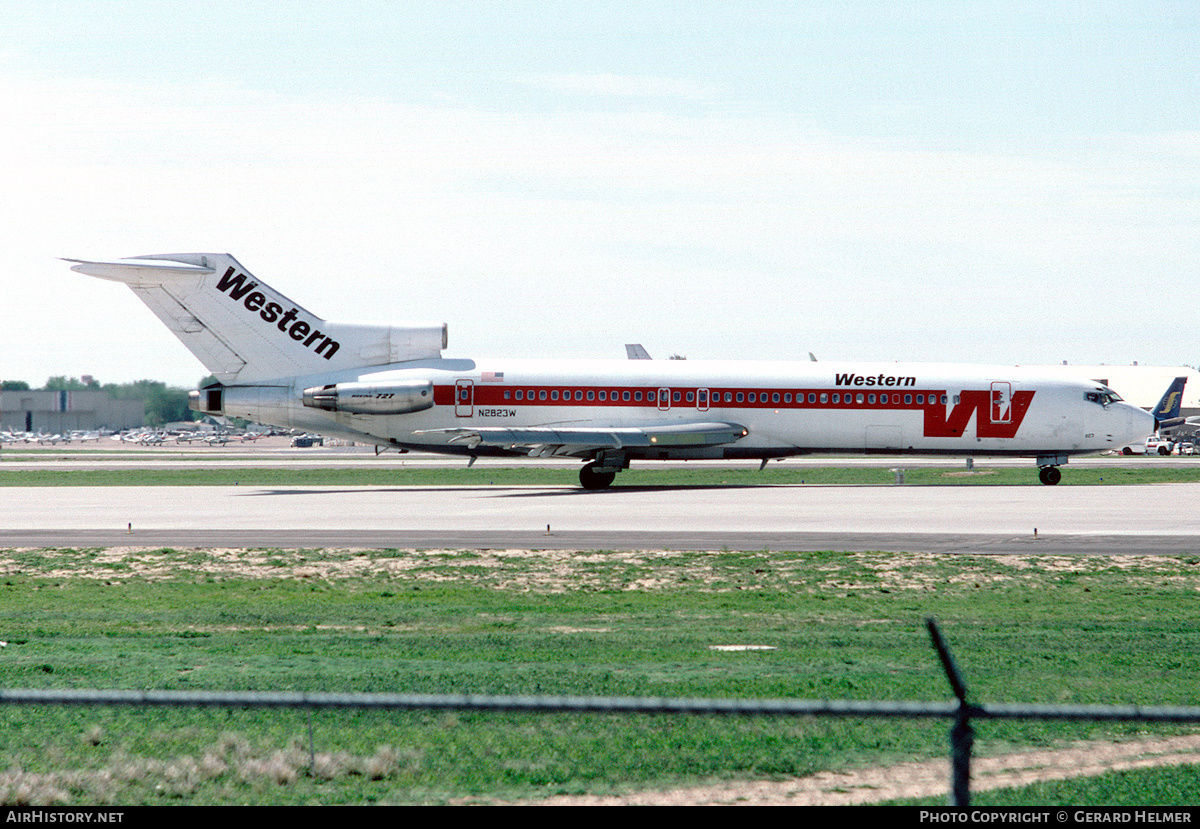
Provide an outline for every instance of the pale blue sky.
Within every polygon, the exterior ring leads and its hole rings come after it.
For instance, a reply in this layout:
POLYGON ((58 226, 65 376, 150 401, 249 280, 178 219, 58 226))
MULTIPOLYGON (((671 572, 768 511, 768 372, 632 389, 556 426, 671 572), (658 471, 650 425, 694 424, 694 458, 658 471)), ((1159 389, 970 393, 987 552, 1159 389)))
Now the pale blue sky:
POLYGON ((258 276, 328 319, 447 321, 452 355, 613 357, 638 340, 657 356, 858 359, 1044 363, 1196 363, 1197 315, 1191 293, 1200 249, 1200 10, 1195 2, 390 3, 44 2, 0 4, 0 238, 9 261, 0 308, 0 378, 42 383, 50 374, 92 374, 104 382, 150 377, 191 386, 204 370, 125 288, 69 272, 58 256, 107 258, 172 251, 229 251, 258 276))

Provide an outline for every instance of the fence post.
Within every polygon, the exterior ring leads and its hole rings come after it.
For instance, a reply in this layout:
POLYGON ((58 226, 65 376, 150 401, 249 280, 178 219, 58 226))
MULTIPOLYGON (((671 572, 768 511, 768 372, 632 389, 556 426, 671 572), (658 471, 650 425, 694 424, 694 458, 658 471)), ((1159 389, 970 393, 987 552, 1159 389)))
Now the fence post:
POLYGON ((970 764, 973 747, 974 732, 970 724, 970 707, 966 700, 967 689, 951 653, 942 636, 935 620, 931 616, 925 621, 936 651, 959 704, 955 719, 955 723, 950 732, 951 748, 951 776, 950 805, 962 808, 969 806, 970 798, 970 764))
POLYGON ((955 719, 955 724, 950 731, 951 747, 952 785, 950 795, 950 805, 962 808, 968 807, 970 802, 970 765, 973 746, 974 733, 969 721, 968 706, 962 701, 955 719))

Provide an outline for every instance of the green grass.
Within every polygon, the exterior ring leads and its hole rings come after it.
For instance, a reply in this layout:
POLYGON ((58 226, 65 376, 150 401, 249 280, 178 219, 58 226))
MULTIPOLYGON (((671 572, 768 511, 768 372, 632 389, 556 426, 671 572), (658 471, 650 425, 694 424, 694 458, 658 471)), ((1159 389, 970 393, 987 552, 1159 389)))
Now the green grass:
MULTIPOLYGON (((434 469, 317 467, 303 469, 265 468, 101 469, 21 469, 19 464, 0 466, 0 486, 155 486, 238 485, 261 486, 311 485, 316 486, 514 486, 578 486, 577 468, 514 467, 491 467, 434 469)), ((651 463, 619 473, 614 487, 833 485, 895 485, 895 473, 888 468, 798 467, 772 466, 760 471, 755 468, 658 468, 651 463)), ((960 468, 917 468, 905 470, 906 486, 949 485, 1040 486, 1032 460, 1027 468, 989 468, 977 466, 973 473, 960 468)), ((1063 471, 1062 486, 1085 486, 1200 482, 1200 468, 1165 468, 1143 467, 1074 468, 1067 466, 1063 471)), ((896 468, 903 468, 903 459, 897 459, 896 468)))
POLYGON ((1004 807, 1037 803, 1069 803, 1082 806, 1115 804, 1144 805, 1166 805, 1181 804, 1194 805, 1197 801, 1197 780, 1200 767, 1192 765, 1114 772, 1093 777, 1072 780, 1047 782, 1017 789, 1002 789, 981 793, 972 800, 972 805, 1004 807))
MULTIPOLYGON (((976 701, 1194 705, 1194 678, 1200 670, 1200 558, 1031 558, 774 552, 566 553, 263 550, 221 554, 190 550, 113 551, 59 549, 0 551, 0 687, 215 689, 579 694, 941 700, 951 697, 922 625, 926 615, 938 617, 976 701), (776 650, 723 653, 709 648, 721 644, 768 645, 776 650)), ((945 755, 947 722, 855 719, 794 720, 747 718, 320 712, 311 717, 318 776, 308 777, 309 713, 283 710, 244 711, 3 706, 0 714, 0 794, 6 801, 62 798, 75 803, 414 803, 536 798, 559 793, 609 793, 723 779, 759 779, 945 755)), ((977 722, 977 751, 984 754, 1099 736, 1134 738, 1145 725, 977 722)), ((1200 796, 1194 784, 1177 794, 1186 803, 1200 796)), ((1039 788, 1028 803, 1052 796, 1039 788)))
MULTIPOLYGON (((1111 772, 1101 775, 1043 782, 1021 787, 972 792, 970 807, 975 808, 1004 808, 1040 805, 1069 804, 1073 807, 1124 805, 1129 806, 1149 806, 1194 805, 1197 801, 1197 779, 1200 775, 1200 765, 1181 765, 1165 767, 1111 772)), ((946 797, 895 801, 888 805, 927 806, 946 805, 946 797)))

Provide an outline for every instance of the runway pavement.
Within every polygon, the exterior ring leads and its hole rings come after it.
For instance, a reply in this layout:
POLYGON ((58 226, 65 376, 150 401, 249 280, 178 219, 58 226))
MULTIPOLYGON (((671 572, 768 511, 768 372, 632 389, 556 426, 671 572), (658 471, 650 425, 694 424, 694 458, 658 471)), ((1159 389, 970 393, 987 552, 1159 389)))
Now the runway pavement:
MULTIPOLYGON (((402 454, 391 451, 376 455, 370 446, 293 448, 277 437, 250 444, 231 443, 225 446, 168 443, 157 447, 142 447, 106 442, 47 447, 23 445, 0 448, 0 469, 150 469, 193 468, 321 468, 428 469, 463 468, 466 458, 415 452, 402 454)), ((772 467, 810 468, 817 467, 892 468, 965 468, 966 457, 813 455, 772 462, 772 467)), ((1132 456, 1097 455, 1073 458, 1064 473, 1076 468, 1097 468, 1200 467, 1200 456, 1132 456)), ((581 465, 579 460, 567 458, 478 458, 475 469, 540 466, 575 470, 581 465)), ((757 468, 759 461, 646 461, 646 468, 689 468, 700 467, 757 468)), ((977 468, 998 467, 1025 468, 1036 474, 1032 458, 977 458, 977 468)))
POLYGON ((618 487, 596 493, 565 487, 9 487, 1 491, 0 546, 122 546, 617 549, 819 549, 989 553, 1194 553, 1200 551, 1200 483, 1089 487, 884 486, 618 487))

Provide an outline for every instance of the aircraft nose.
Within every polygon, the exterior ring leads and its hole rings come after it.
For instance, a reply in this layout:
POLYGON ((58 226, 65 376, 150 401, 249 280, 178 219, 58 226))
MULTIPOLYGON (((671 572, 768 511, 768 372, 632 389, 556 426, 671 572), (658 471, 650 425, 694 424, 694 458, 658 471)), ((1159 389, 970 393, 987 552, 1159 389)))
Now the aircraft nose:
POLYGON ((1128 418, 1129 432, 1126 437, 1130 440, 1139 440, 1152 435, 1156 433, 1158 428, 1158 420, 1152 413, 1134 406, 1126 404, 1128 408, 1128 418))

